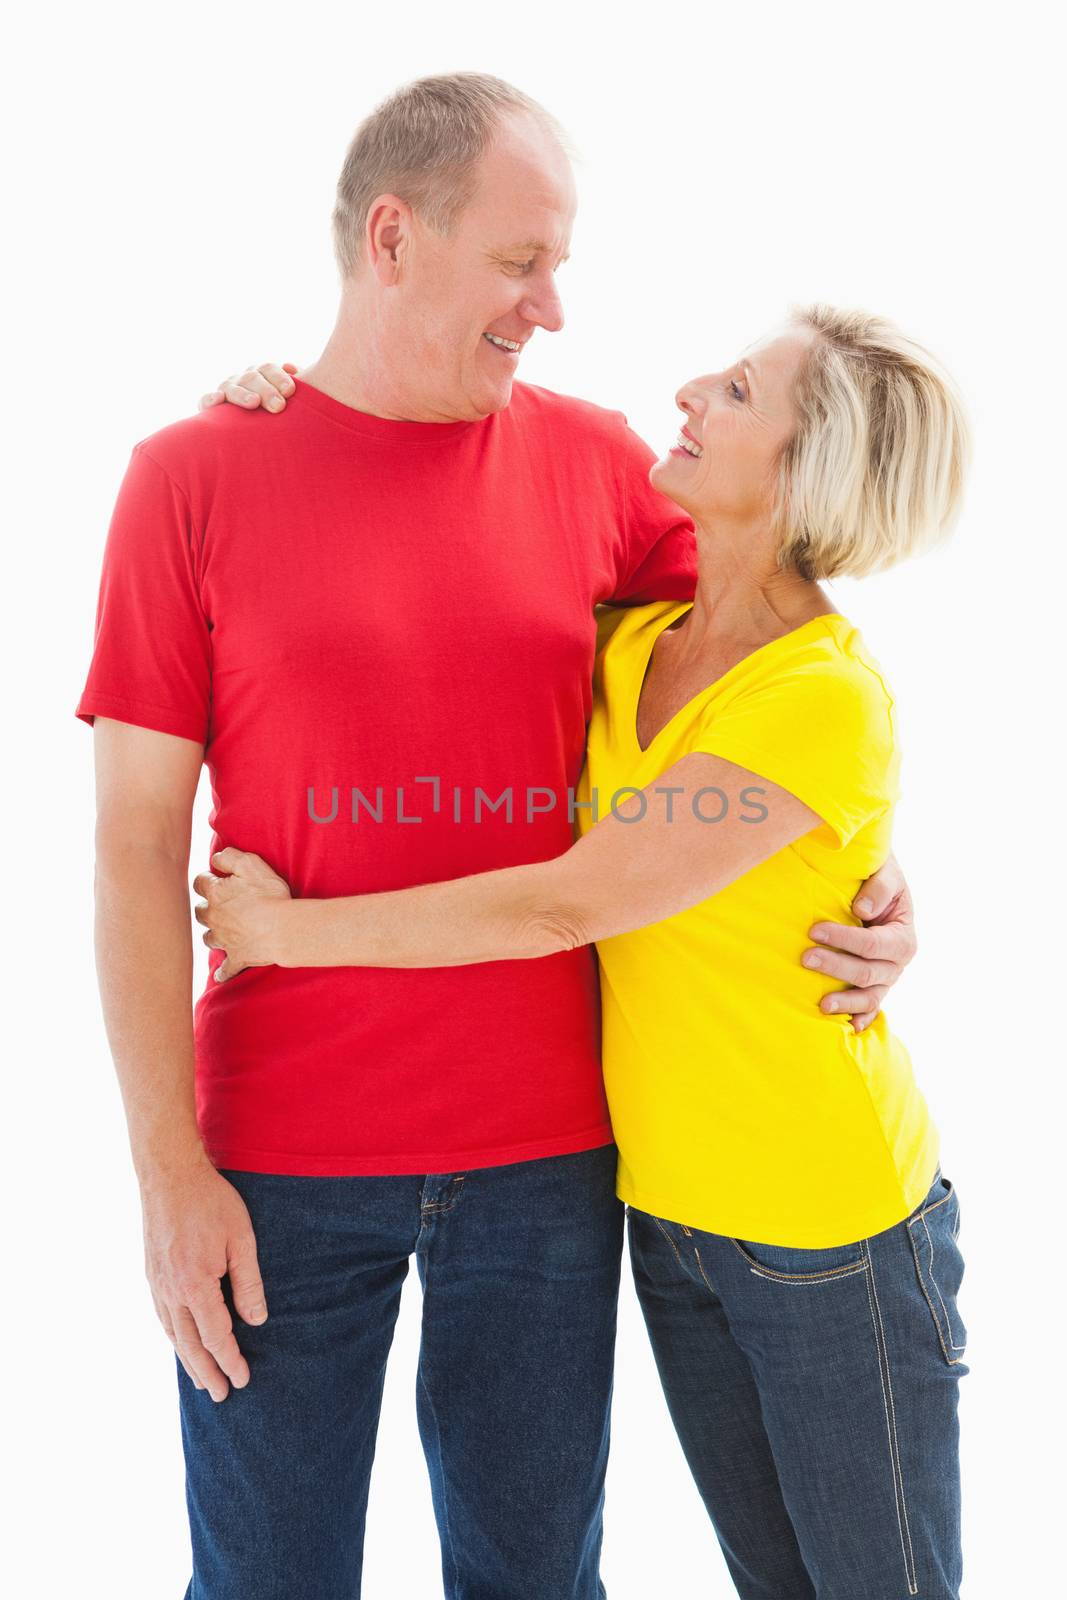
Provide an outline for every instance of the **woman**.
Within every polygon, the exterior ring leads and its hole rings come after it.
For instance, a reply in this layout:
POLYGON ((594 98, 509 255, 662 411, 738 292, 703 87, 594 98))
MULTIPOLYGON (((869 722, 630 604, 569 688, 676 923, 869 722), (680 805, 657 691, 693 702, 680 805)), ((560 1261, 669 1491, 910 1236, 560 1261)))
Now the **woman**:
POLYGON ((819 581, 883 569, 945 534, 958 511, 969 442, 956 389, 931 356, 882 319, 813 306, 728 369, 690 381, 676 396, 686 420, 675 447, 652 468, 651 482, 694 517, 700 566, 695 600, 609 612, 602 621, 577 843, 558 859, 395 892, 332 900, 295 899, 262 859, 230 848, 212 859, 224 877, 197 877, 206 944, 226 952, 221 982, 251 964, 428 966, 538 957, 595 941, 602 974, 604 1068, 637 1287, 672 1417, 740 1595, 868 1599, 909 1594, 956 1597, 961 1577, 957 1402, 966 1335, 955 1302, 962 1274, 957 1194, 939 1167, 939 1141, 904 1048, 880 1014, 866 1031, 819 1009, 818 951, 799 967, 794 928, 845 920, 859 884, 888 853, 899 763, 892 694, 856 629, 828 602, 819 581))

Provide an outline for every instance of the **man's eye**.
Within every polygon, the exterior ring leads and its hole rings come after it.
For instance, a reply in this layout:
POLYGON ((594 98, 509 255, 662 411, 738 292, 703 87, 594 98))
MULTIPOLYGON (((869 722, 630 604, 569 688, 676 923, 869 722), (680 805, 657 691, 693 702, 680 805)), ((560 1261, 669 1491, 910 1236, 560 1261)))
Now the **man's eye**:
POLYGON ((522 273, 527 273, 531 270, 535 263, 534 259, 520 262, 513 262, 512 266, 522 273))
POLYGON ((730 391, 733 397, 738 400, 744 400, 745 396, 743 391, 735 379, 730 381, 730 391))

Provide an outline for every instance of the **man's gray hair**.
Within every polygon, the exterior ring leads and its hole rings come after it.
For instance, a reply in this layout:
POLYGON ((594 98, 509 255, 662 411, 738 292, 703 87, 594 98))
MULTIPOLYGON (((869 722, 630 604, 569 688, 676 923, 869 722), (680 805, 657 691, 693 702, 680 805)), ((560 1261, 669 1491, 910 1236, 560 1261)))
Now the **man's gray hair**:
POLYGON ((529 115, 557 141, 571 160, 575 154, 563 129, 542 106, 512 85, 491 75, 466 72, 418 79, 396 90, 363 120, 352 139, 340 175, 332 221, 335 251, 342 276, 351 275, 362 256, 367 213, 376 196, 390 191, 406 201, 426 225, 447 236, 475 193, 479 161, 503 121, 511 115, 529 115))

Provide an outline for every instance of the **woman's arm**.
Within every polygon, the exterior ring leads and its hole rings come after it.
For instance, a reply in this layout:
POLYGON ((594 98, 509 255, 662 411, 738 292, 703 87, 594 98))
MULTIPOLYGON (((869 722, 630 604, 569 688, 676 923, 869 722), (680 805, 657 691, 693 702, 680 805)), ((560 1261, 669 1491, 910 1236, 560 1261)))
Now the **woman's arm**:
POLYGON ((815 827, 822 819, 791 793, 720 757, 696 752, 684 758, 643 791, 632 793, 564 854, 551 860, 395 891, 336 899, 291 899, 266 884, 262 859, 234 850, 221 851, 212 862, 229 877, 199 876, 193 885, 209 902, 195 913, 209 931, 204 942, 227 951, 223 980, 245 965, 431 967, 544 957, 658 922, 698 904, 815 827))

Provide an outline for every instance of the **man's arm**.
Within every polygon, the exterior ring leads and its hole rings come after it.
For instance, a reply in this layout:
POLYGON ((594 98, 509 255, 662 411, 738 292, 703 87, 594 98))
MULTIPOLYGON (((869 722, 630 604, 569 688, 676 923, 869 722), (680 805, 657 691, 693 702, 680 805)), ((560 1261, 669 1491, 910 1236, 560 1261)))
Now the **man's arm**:
POLYGON ((851 908, 862 925, 819 923, 810 928, 809 935, 821 948, 809 948, 802 956, 803 965, 850 984, 850 988, 825 995, 820 1005, 825 1012, 851 1014, 854 1031, 861 1032, 873 1022, 888 992, 917 952, 913 905, 908 885, 894 856, 890 855, 882 867, 861 885, 851 908))
POLYGON ((612 604, 631 606, 661 600, 692 600, 696 588, 697 554, 694 525, 689 514, 654 488, 648 476, 657 454, 630 428, 624 416, 619 412, 616 461, 620 497, 619 514, 622 543, 613 594, 606 597, 612 604))
POLYGON ((95 891, 97 967, 106 1028, 119 1079, 142 1202, 146 1272, 159 1318, 191 1380, 217 1400, 249 1381, 249 1368, 237 1345, 219 1283, 229 1271, 237 1310, 246 1321, 261 1322, 266 1314, 252 1227, 242 1197, 214 1168, 200 1140, 195 1111, 192 1012, 192 950, 188 891, 191 815, 203 754, 202 746, 187 739, 99 716, 94 721, 97 810, 95 891))

